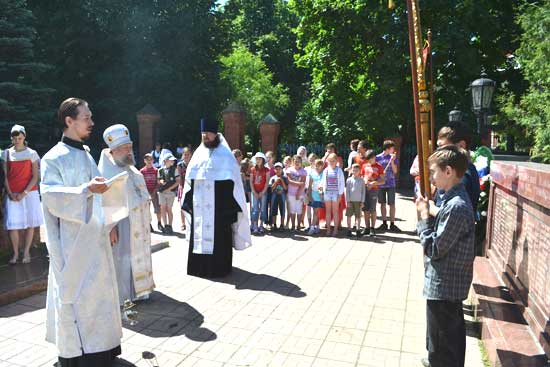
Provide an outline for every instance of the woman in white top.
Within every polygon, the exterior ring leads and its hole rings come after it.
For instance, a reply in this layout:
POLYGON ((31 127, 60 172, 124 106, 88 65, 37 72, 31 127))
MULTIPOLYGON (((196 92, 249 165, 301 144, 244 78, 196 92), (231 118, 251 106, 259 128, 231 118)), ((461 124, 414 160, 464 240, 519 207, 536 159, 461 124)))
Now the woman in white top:
POLYGON ((7 196, 5 207, 5 227, 8 231, 14 253, 9 263, 14 265, 18 261, 19 255, 20 234, 22 235, 24 243, 23 263, 30 263, 30 251, 35 227, 39 227, 44 224, 37 184, 39 175, 39 156, 35 151, 27 147, 25 127, 18 125, 14 125, 11 130, 11 138, 13 146, 2 152, 3 167, 5 174, 5 185, 7 196))

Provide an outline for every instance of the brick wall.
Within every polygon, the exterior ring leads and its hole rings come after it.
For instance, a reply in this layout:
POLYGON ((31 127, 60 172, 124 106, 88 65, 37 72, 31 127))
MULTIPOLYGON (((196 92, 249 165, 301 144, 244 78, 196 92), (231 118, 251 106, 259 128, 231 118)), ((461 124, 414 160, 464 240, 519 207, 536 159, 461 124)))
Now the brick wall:
POLYGON ((550 165, 535 164, 531 163, 493 161, 491 168, 493 183, 491 190, 487 236, 487 255, 494 268, 505 283, 509 286, 516 301, 525 307, 524 315, 537 338, 541 343, 547 355, 550 354, 550 343, 547 325, 550 319, 550 165))

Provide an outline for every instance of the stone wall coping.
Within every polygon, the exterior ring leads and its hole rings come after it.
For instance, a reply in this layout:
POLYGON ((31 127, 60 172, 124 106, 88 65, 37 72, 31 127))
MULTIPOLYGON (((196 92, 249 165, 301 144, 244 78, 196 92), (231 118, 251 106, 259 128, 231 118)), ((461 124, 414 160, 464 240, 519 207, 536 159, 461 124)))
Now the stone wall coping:
POLYGON ((550 208, 550 165, 530 162, 513 162, 493 161, 491 164, 491 173, 492 181, 505 189, 546 208, 550 208))

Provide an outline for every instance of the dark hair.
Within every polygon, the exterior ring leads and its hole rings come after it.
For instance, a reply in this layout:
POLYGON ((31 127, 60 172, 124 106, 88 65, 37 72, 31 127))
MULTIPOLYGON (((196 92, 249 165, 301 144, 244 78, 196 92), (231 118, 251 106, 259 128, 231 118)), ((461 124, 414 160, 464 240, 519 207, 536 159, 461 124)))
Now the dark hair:
POLYGON ((445 126, 440 129, 438 133, 437 139, 444 139, 449 141, 453 144, 457 144, 461 141, 464 141, 466 147, 464 148, 469 149, 471 143, 472 137, 469 129, 462 123, 458 123, 446 126, 445 126))
POLYGON ((350 141, 350 144, 353 150, 356 151, 358 147, 359 141, 360 143, 359 139, 354 139, 350 141))
POLYGON ((355 163, 352 165, 352 169, 356 169, 354 168, 360 169, 361 168, 359 164, 358 163, 355 163))
POLYGON ((428 159, 429 164, 435 163, 440 169, 444 170, 448 166, 455 170, 458 178, 462 178, 467 169, 469 164, 469 158, 468 154, 465 150, 454 145, 448 145, 437 149, 428 159))
POLYGON ((362 140, 357 144, 360 146, 365 149, 367 149, 368 145, 368 142, 366 140, 362 140))
POLYGON ((82 106, 86 106, 89 104, 85 100, 78 98, 71 97, 67 99, 62 102, 58 109, 57 116, 59 125, 63 131, 68 127, 65 120, 67 116, 73 118, 71 119, 76 119, 78 115, 78 107, 82 106))
POLYGON ((387 149, 392 148, 390 147, 395 147, 395 144, 393 140, 385 140, 382 147, 384 151, 387 149))
POLYGON ((335 152, 333 153, 337 153, 337 149, 335 144, 333 143, 328 143, 325 147, 326 150, 331 149, 335 152))
POLYGON ((370 149, 365 153, 365 157, 368 161, 369 160, 373 158, 376 157, 376 152, 374 150, 370 149))

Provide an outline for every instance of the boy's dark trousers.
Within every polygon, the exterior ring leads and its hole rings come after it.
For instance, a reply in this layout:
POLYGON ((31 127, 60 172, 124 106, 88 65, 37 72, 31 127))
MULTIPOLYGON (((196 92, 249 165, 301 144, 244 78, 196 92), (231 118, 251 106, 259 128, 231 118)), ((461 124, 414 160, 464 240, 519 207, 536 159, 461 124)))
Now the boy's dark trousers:
POLYGON ((462 301, 427 300, 427 326, 426 347, 428 351, 428 357, 431 367, 464 367, 466 342, 465 324, 464 319, 462 301))
POLYGON ((271 186, 268 186, 268 188, 266 192, 267 197, 266 200, 267 220, 265 223, 270 225, 274 224, 272 222, 272 213, 271 204, 272 190, 271 186))

